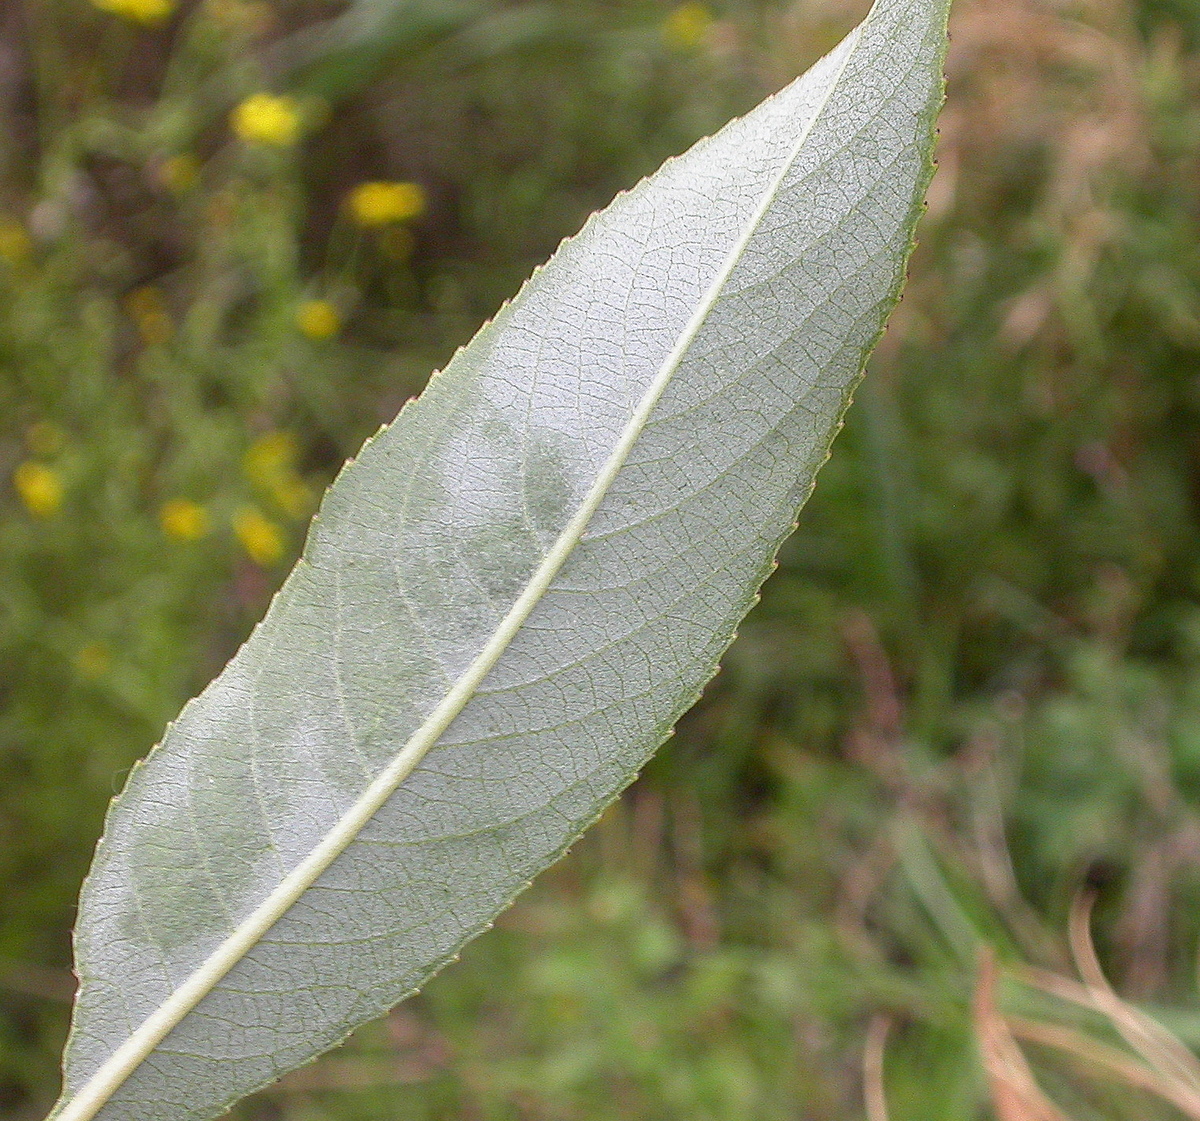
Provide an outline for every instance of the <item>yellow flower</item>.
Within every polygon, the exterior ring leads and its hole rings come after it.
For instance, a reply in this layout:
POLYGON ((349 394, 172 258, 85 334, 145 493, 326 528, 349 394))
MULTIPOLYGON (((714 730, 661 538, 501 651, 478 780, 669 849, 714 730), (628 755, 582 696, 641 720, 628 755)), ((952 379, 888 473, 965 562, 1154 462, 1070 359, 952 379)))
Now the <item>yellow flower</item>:
POLYGON ((298 450, 296 438, 293 433, 281 429, 260 436, 246 451, 243 458, 243 469, 247 478, 258 486, 269 487, 282 476, 291 472, 298 450))
POLYGON ((322 299, 310 299, 302 302, 297 309, 296 320, 299 330, 306 336, 315 341, 324 341, 336 335, 341 327, 341 317, 337 308, 331 301, 322 299))
POLYGON ((715 20, 710 10, 704 4, 697 2, 686 2, 676 6, 663 22, 661 30, 664 42, 672 49, 683 52, 696 50, 704 45, 708 38, 715 20))
POLYGON ((47 518, 57 513, 63 502, 64 488, 60 475, 53 468, 29 459, 17 466, 12 476, 17 494, 28 511, 36 517, 47 518))
POLYGON ((247 143, 279 147, 291 146, 298 139, 302 123, 299 108, 295 99, 286 95, 277 95, 261 92, 250 96, 240 103, 231 114, 231 126, 236 135, 247 143))
POLYGON ((92 0, 94 6, 122 18, 145 25, 151 25, 163 22, 171 15, 175 6, 174 0, 92 0))
POLYGON ((270 488, 270 495, 275 504, 285 515, 294 520, 302 519, 312 512, 313 504, 313 492, 309 485, 296 475, 290 473, 275 482, 270 488))
POLYGON ((249 481, 283 513, 294 520, 304 518, 312 511, 314 500, 312 489, 297 473, 294 466, 298 451, 295 435, 286 431, 275 431, 263 435, 248 448, 243 458, 243 470, 249 481))
POLYGON ((423 213, 426 207, 426 194, 418 183, 398 181, 374 181, 360 184, 351 191, 347 199, 347 204, 354 220, 360 225, 366 227, 381 226, 414 218, 423 213))
POLYGON ((172 193, 178 195, 186 194, 195 184, 199 174, 200 167, 198 162, 192 155, 184 153, 168 157, 159 165, 157 177, 162 186, 172 193))
POLYGON ((12 266, 20 265, 30 257, 33 248, 32 241, 24 226, 10 219, 0 219, 0 259, 12 266))
POLYGON ((94 642, 81 647, 74 656, 73 661, 76 669, 83 677, 94 680, 102 676, 109 668, 111 660, 109 650, 103 643, 94 642))
POLYGON ((233 525, 235 533, 246 552, 255 563, 263 567, 273 566, 282 558, 285 548, 283 533, 279 526, 266 517, 256 508, 247 506, 240 509, 234 516, 233 525))
POLYGON ((159 519, 161 527, 166 536, 182 542, 193 542, 207 535, 210 530, 210 519, 204 507, 191 500, 183 498, 168 500, 159 510, 159 519))
POLYGON ((160 289, 151 284, 137 288, 127 296, 125 301, 126 309, 136 325, 144 344, 151 346, 164 344, 169 340, 173 331, 173 325, 165 299, 160 289))

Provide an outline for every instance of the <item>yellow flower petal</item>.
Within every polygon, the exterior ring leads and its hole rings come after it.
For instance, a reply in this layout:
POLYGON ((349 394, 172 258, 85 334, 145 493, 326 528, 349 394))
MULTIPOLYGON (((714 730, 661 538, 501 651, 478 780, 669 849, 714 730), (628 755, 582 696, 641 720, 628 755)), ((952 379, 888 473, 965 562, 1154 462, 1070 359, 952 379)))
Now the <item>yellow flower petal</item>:
POLYGON ((24 226, 10 219, 0 219, 0 259, 12 266, 20 265, 28 259, 33 252, 33 243, 24 226))
POLYGON ((279 147, 285 147, 294 144, 299 137, 302 122, 298 105, 295 99, 285 95, 277 95, 261 92, 250 96, 240 103, 231 113, 231 126, 236 135, 247 143, 279 147))
POLYGON ((13 474, 13 482, 18 496, 29 512, 36 517, 47 518, 57 513, 63 502, 64 488, 60 475, 54 469, 36 461, 28 460, 18 465, 13 474))
POLYGON ((234 532, 248 555, 254 562, 262 567, 271 567, 282 559, 286 547, 283 533, 278 525, 266 517, 256 508, 247 506, 240 509, 235 515, 233 521, 234 532))
POLYGON ((272 484, 270 491, 270 495, 274 503, 285 515, 294 520, 300 520, 312 512, 314 501, 313 489, 295 474, 289 473, 272 484))
POLYGON ((293 433, 283 430, 276 430, 259 437, 247 450, 243 457, 243 471, 250 481, 261 487, 270 487, 281 477, 290 472, 298 454, 297 440, 293 433))
POLYGON ((168 501, 161 506, 159 513, 160 525, 165 535, 175 540, 183 542, 191 542, 201 539, 209 533, 211 527, 209 516, 204 507, 193 501, 185 498, 177 498, 168 501))
POLYGON ((151 25, 163 22, 172 14, 175 6, 174 0, 92 0, 95 7, 130 21, 147 25, 151 25))
POLYGON ((366 227, 381 226, 396 222, 409 220, 423 214, 427 202, 424 190, 418 183, 398 181, 374 181, 360 184, 348 194, 347 203, 352 217, 360 225, 366 227))
POLYGON ((678 5, 665 19, 661 29, 664 42, 669 47, 680 52, 693 51, 703 46, 707 41, 715 20, 713 14, 704 4, 697 2, 687 2, 678 5))
POLYGON ((336 335, 341 329, 341 317, 337 308, 331 301, 320 299, 310 299, 302 302, 297 310, 296 320, 299 330, 306 336, 315 341, 324 341, 336 335))

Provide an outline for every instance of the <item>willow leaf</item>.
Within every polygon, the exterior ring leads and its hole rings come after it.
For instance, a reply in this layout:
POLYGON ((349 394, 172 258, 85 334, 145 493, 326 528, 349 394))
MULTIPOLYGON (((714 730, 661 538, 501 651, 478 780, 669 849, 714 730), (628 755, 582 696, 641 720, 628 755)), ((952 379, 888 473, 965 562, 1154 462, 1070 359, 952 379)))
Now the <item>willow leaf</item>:
POLYGON ((419 986, 573 841, 635 774, 709 678, 795 520, 898 290, 928 174, 945 36, 946 0, 880 0, 866 22, 801 79, 664 168, 589 221, 398 418, 369 442, 328 491, 300 561, 250 639, 203 695, 190 703, 114 804, 82 894, 75 942, 79 987, 58 1121, 199 1121, 324 1050, 419 986))

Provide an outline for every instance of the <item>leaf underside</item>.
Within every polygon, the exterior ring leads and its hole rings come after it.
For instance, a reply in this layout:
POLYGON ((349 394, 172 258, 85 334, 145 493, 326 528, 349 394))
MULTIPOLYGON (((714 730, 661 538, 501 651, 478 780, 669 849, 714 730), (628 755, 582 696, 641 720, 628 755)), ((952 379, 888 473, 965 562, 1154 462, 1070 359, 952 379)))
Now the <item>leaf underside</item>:
POLYGON ((881 0, 863 25, 801 79, 658 172, 593 218, 341 474, 324 499, 302 558, 247 644, 172 727, 114 804, 81 898, 75 950, 81 984, 66 1056, 61 1121, 200 1121, 328 1048, 420 986, 570 844, 631 779, 710 678, 809 491, 899 286, 929 172, 945 35, 946 0, 881 0))

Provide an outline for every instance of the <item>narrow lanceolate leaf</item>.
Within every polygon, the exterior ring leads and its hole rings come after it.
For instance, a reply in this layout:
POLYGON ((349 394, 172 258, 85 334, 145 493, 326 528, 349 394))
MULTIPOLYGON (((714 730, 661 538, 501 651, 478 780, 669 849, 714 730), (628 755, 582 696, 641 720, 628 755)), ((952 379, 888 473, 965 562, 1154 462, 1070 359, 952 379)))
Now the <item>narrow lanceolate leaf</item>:
POLYGON ((76 945, 80 984, 58 1121, 180 1121, 205 1118, 330 1046, 422 984, 570 843, 632 777, 711 676, 811 487, 868 353, 896 296, 930 167, 947 0, 881 0, 864 24, 801 80, 668 165, 589 222, 394 423, 371 441, 328 492, 302 558, 253 636, 213 684, 189 705, 114 805, 81 899, 76 945))

